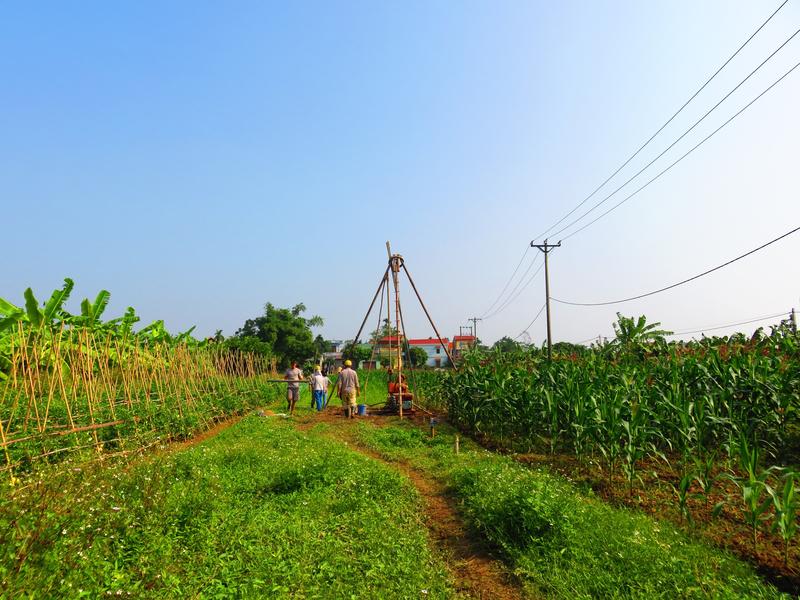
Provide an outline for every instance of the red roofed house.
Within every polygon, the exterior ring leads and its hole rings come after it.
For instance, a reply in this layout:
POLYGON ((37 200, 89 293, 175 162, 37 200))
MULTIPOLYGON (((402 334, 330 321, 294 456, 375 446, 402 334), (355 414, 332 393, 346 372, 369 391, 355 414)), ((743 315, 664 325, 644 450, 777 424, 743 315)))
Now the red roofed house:
POLYGON ((449 349, 449 342, 448 338, 442 338, 441 343, 438 338, 430 338, 424 339, 408 339, 409 346, 422 348, 428 355, 428 359, 425 366, 438 367, 447 366, 449 362, 445 348, 449 349))
POLYGON ((452 350, 451 352, 454 360, 458 361, 461 357, 464 351, 475 346, 476 340, 475 336, 469 335, 458 335, 453 338, 452 350))

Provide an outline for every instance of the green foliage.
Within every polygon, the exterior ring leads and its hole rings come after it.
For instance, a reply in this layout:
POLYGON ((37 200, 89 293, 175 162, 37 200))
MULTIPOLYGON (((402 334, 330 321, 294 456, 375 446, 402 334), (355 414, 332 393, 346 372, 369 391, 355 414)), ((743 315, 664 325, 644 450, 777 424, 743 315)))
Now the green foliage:
POLYGON ((640 351, 648 345, 657 343, 664 344, 666 341, 665 336, 672 334, 672 332, 658 329, 661 324, 659 322, 648 324, 644 315, 635 320, 633 318, 624 316, 618 312, 617 315, 618 320, 613 325, 616 336, 611 344, 626 353, 632 353, 640 351))
POLYGON ((343 359, 352 361, 354 367, 358 367, 361 362, 369 360, 372 355, 372 347, 366 344, 355 343, 352 341, 348 341, 345 345, 342 353, 343 359))
POLYGON ((462 438, 460 455, 453 454, 454 433, 442 425, 433 440, 409 424, 376 428, 364 423, 359 430, 360 441, 389 460, 399 460, 440 480, 457 500, 473 531, 494 546, 527 587, 531 597, 574 598, 777 598, 781 596, 775 589, 762 583, 751 567, 723 551, 707 547, 668 523, 657 521, 641 513, 613 507, 599 500, 581 495, 570 483, 545 471, 524 466, 507 457, 488 452, 462 438))
POLYGON ((256 337, 250 336, 234 336, 224 340, 223 345, 226 349, 239 352, 245 352, 252 353, 267 357, 272 357, 272 347, 267 343, 256 337))
POLYGON ((396 327, 392 326, 389 319, 384 319, 381 327, 377 329, 370 334, 369 340, 370 344, 375 344, 379 340, 383 338, 388 337, 397 336, 398 332, 396 327))
POLYGON ((316 316, 306 320, 300 315, 307 309, 302 303, 295 306, 291 309, 278 308, 267 302, 265 306, 264 315, 246 321, 242 327, 236 333, 236 337, 249 338, 254 338, 268 345, 273 355, 278 359, 279 367, 286 368, 292 360, 301 363, 314 357, 319 352, 310 328, 323 325, 322 317, 316 316))
POLYGON ((491 350, 502 353, 517 352, 522 348, 521 344, 507 336, 504 336, 496 341, 491 347, 491 350))
POLYGON ((408 358, 409 362, 411 366, 416 367, 426 366, 425 365, 428 359, 428 354, 424 349, 417 347, 412 347, 407 348, 408 358))
POLYGON ((250 416, 209 441, 182 451, 152 455, 134 461, 105 464, 101 468, 83 467, 0 499, 0 597, 82 598, 121 597, 174 598, 315 598, 441 598, 451 596, 443 563, 430 552, 426 532, 417 515, 419 497, 401 475, 333 442, 309 438, 272 418, 250 416))
POLYGON ((771 496, 775 515, 772 530, 779 533, 784 544, 784 565, 788 567, 789 555, 789 550, 792 539, 796 536, 798 528, 798 516, 800 516, 800 496, 797 492, 796 483, 797 473, 790 472, 785 475, 782 488, 779 490, 767 489, 771 496))

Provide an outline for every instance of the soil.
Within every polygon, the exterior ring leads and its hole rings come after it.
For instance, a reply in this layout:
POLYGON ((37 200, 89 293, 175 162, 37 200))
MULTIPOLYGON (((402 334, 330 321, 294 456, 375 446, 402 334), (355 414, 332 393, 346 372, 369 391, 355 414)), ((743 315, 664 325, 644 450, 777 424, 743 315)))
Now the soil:
MULTIPOLYGON (((447 493, 444 485, 433 477, 402 462, 388 462, 377 453, 360 445, 357 439, 346 432, 337 431, 328 435, 340 441, 346 441, 349 447, 400 471, 415 487, 423 499, 424 521, 429 530, 430 538, 438 550, 445 556, 457 592, 466 597, 484 600, 511 600, 525 597, 519 581, 479 538, 472 533, 465 524, 457 508, 457 500, 447 493)), ((344 418, 340 409, 330 409, 296 421, 299 430, 306 430, 322 422, 343 424, 344 418)), ((355 419, 372 422, 378 426, 388 423, 385 417, 371 415, 355 419)), ((410 418, 424 424, 425 416, 417 414, 410 418)))

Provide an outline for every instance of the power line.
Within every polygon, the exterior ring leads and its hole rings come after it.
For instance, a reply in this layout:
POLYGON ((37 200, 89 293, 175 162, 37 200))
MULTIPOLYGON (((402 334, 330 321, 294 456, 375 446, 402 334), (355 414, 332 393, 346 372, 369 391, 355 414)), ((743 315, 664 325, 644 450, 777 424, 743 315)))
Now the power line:
POLYGON ((520 288, 521 285, 530 270, 537 261, 539 256, 536 256, 531 262, 526 270, 506 300, 494 311, 491 314, 482 316, 486 319, 492 318, 507 308, 530 284, 543 267, 543 263, 533 272, 524 285, 520 288))
POLYGON ((563 240, 567 240, 582 231, 613 211, 643 190, 675 166, 690 154, 702 145, 737 117, 741 114, 795 70, 800 64, 797 63, 777 80, 726 121, 697 144, 659 173, 615 205, 591 221, 582 226, 563 238, 563 240))
POLYGON ((601 338, 602 337, 607 339, 607 337, 606 336, 598 335, 599 336, 594 336, 590 338, 583 340, 575 342, 572 343, 574 344, 581 345, 590 342, 592 342, 601 338))
POLYGON ((649 292, 619 300, 600 302, 586 303, 566 301, 554 298, 551 299, 562 304, 577 306, 602 306, 622 303, 650 296, 672 289, 690 282, 721 269, 757 252, 799 231, 800 227, 797 227, 762 245, 724 263, 691 277, 665 287, 649 292))
POLYGON ((519 339, 536 321, 540 317, 546 306, 545 302, 532 320, 515 339, 519 339))
MULTIPOLYGON (((621 185, 584 213, 551 235, 557 236, 583 219, 615 195, 651 166, 678 143, 738 89, 753 75, 771 59, 796 36, 800 33, 800 29, 798 29, 721 99, 699 119, 693 124, 665 149, 621 185)), ((660 173, 656 178, 672 167, 727 124, 744 111, 742 109, 729 119, 709 136, 665 170, 660 173)), ((568 239, 597 220, 595 219, 562 239, 568 239)), ((745 107, 748 107, 776 84, 776 82, 745 107)), ((607 211, 603 216, 612 211, 607 211)), ((655 178, 647 183, 652 182, 655 178)))
MULTIPOLYGON (((790 310, 786 310, 775 314, 758 317, 743 321, 721 325, 716 325, 694 330, 678 331, 666 335, 665 337, 669 337, 683 335, 706 332, 754 323, 779 317, 790 314, 790 310)), ((606 337, 604 336, 594 336, 583 340, 572 343, 579 344, 583 344, 597 340, 600 337, 606 337)))
POLYGON ((743 325, 750 324, 783 316, 789 314, 789 309, 775 314, 754 318, 748 320, 732 323, 707 327, 695 330, 673 332, 670 336, 684 335, 716 330, 743 325))
POLYGON ((526 246, 526 248, 519 262, 513 272, 511 276, 508 280, 500 293, 493 303, 489 306, 482 316, 485 317, 492 309, 496 305, 510 285, 528 253, 530 246, 526 246))
POLYGON ((497 311, 490 316, 494 316, 509 306, 515 300, 519 297, 522 293, 534 280, 537 274, 541 272, 541 271, 544 266, 543 262, 531 275, 525 284, 519 290, 516 294, 508 299, 504 305, 500 307, 497 311))
POLYGON ((576 206, 565 215, 536 238, 541 238, 564 221, 589 200, 626 166, 671 122, 680 114, 683 110, 731 61, 767 24, 787 3, 789 0, 785 0, 717 70, 672 116, 619 167, 593 191, 576 206))

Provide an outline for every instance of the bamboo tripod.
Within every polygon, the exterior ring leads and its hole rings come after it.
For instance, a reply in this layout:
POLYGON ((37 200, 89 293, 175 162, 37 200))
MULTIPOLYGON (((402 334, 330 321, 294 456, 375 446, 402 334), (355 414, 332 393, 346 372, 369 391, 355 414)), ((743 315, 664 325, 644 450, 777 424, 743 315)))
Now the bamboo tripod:
MULTIPOLYGON (((394 392, 388 393, 387 400, 391 400, 401 418, 404 416, 404 402, 402 384, 404 380, 403 373, 403 344, 405 328, 400 297, 400 271, 404 273, 422 309, 454 370, 456 367, 448 347, 444 342, 401 255, 392 254, 390 244, 387 240, 386 245, 388 260, 388 264, 356 335, 352 340, 357 344, 377 299, 381 296, 381 305, 379 309, 378 322, 380 323, 384 293, 387 300, 387 322, 391 324, 391 302, 389 298, 391 291, 389 280, 390 274, 394 293, 394 317, 397 341, 396 347, 392 348, 392 335, 388 336, 388 354, 390 358, 389 363, 395 358, 396 366, 397 384, 394 392)), ((416 394, 412 394, 410 408, 413 412, 415 406, 416 394)), ((377 343, 373 347, 373 360, 377 343)), ((405 346, 409 347, 406 339, 405 346)))

